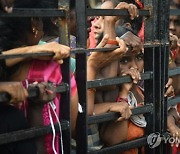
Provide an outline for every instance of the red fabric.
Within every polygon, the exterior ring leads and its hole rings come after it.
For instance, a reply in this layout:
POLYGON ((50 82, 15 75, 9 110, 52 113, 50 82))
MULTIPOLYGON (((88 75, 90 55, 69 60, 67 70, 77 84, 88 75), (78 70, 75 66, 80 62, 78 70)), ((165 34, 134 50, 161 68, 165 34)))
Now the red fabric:
POLYGON ((144 22, 143 20, 142 26, 139 32, 138 31, 138 35, 141 39, 143 43, 144 41, 144 22))
POLYGON ((138 5, 140 8, 141 10, 143 7, 143 5, 140 0, 135 0, 135 1, 138 5))

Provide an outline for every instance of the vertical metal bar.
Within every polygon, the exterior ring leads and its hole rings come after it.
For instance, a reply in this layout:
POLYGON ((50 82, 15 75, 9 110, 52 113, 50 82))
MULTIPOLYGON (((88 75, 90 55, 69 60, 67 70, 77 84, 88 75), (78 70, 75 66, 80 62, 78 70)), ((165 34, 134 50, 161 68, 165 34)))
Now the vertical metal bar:
MULTIPOLYGON (((152 103, 154 107, 155 105, 155 93, 154 74, 154 57, 154 48, 146 48, 145 51, 144 55, 144 59, 145 63, 144 64, 144 68, 145 72, 148 71, 149 71, 153 72, 152 76, 153 74, 153 79, 149 80, 145 80, 144 83, 145 95, 144 93, 145 98, 144 103, 145 101, 145 105, 150 104, 152 103)), ((145 115, 147 123, 146 130, 145 128, 145 133, 149 135, 150 134, 154 132, 155 132, 155 124, 154 126, 155 118, 155 106, 153 111, 150 116, 150 114, 145 115)), ((145 148, 147 154, 155 154, 155 150, 150 148, 148 147, 150 146, 146 146, 146 150, 145 148)))
MULTIPOLYGON (((61 68, 62 70, 62 77, 63 75, 62 81, 69 84, 69 91, 68 91, 65 93, 61 94, 61 115, 60 115, 63 120, 65 120, 69 121, 69 129, 63 131, 63 141, 64 153, 66 154, 70 154, 71 152, 71 111, 70 94, 70 89, 71 91, 70 84, 70 58, 68 58, 64 60, 64 63, 61 68)), ((70 46, 69 45, 69 34, 68 30, 69 20, 69 12, 68 14, 69 8, 69 0, 58 0, 58 8, 60 9, 62 8, 66 10, 66 17, 64 18, 59 18, 59 22, 60 26, 59 31, 59 43, 70 46)))
MULTIPOLYGON (((146 116, 147 124, 146 131, 145 131, 147 135, 148 135, 153 132, 155 132, 155 127, 156 129, 155 123, 157 123, 157 117, 156 104, 157 106, 156 101, 155 93, 156 87, 155 82, 157 78, 155 74, 159 71, 156 71, 157 68, 155 64, 155 52, 156 52, 155 48, 147 48, 145 49, 144 62, 144 68, 145 72, 148 71, 152 71, 153 73, 153 79, 151 80, 146 80, 144 84, 145 92, 145 104, 153 103, 154 110, 152 114, 152 116, 146 116)), ((157 29, 158 25, 157 20, 157 11, 158 9, 156 0, 144 0, 144 8, 149 8, 151 11, 151 16, 144 21, 145 27, 145 42, 150 41, 150 42, 154 42, 157 38, 157 29)), ((146 146, 145 150, 147 154, 154 154, 156 153, 155 149, 152 149, 147 146, 146 146)))
MULTIPOLYGON (((160 0, 159 3, 159 39, 162 44, 161 49, 161 109, 161 120, 162 124, 161 129, 161 134, 164 134, 167 130, 167 98, 164 98, 165 86, 168 80, 168 69, 169 57, 169 53, 168 46, 165 44, 168 44, 168 39, 169 33, 168 28, 169 30, 169 1, 167 0, 160 0)), ((167 153, 167 145, 165 144, 161 144, 161 147, 162 153, 167 153)))
MULTIPOLYGON (((155 66, 155 70, 154 77, 155 81, 154 83, 156 87, 155 90, 155 101, 154 105, 155 111, 155 132, 157 132, 161 133, 161 126, 162 128, 161 119, 162 121, 161 117, 162 113, 161 106, 161 83, 162 85, 161 80, 161 48, 160 46, 155 48, 155 56, 154 60, 155 66)), ((162 144, 159 144, 161 145, 155 148, 155 153, 159 153, 161 154, 162 152, 162 144)))
MULTIPOLYGON (((86 89, 87 85, 86 83, 87 79, 86 76, 87 72, 86 63, 86 53, 82 53, 84 54, 76 54, 76 78, 78 90, 79 99, 79 103, 80 103, 83 109, 83 112, 78 114, 77 125, 77 139, 76 144, 77 142, 76 152, 79 154, 86 154, 88 149, 87 134, 87 103, 86 105, 87 99, 86 89)), ((86 23, 87 19, 86 14, 86 7, 87 3, 86 0, 79 0, 77 1, 76 2, 76 15, 77 27, 76 31, 77 37, 77 47, 81 47, 86 48, 86 42, 87 38, 86 37, 87 35, 86 26, 87 28, 86 23)))
MULTIPOLYGON (((168 116, 167 111, 168 113, 167 106, 167 98, 164 97, 165 87, 166 82, 167 84, 168 78, 168 71, 169 55, 169 47, 164 45, 162 48, 163 48, 162 51, 161 55, 162 61, 161 65, 162 69, 163 70, 161 75, 162 77, 162 93, 163 91, 162 96, 162 116, 161 114, 162 118, 162 132, 160 133, 164 134, 167 130, 167 114, 168 116)), ((167 144, 163 144, 163 153, 167 153, 167 144)))

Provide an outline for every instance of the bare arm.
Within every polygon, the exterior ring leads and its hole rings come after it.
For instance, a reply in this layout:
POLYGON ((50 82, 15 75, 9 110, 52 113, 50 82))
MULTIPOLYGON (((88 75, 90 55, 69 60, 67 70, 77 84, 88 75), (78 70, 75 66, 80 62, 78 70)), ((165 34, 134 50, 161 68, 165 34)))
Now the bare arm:
MULTIPOLYGON (((121 47, 111 52, 103 53, 97 52, 93 52, 90 56, 87 62, 87 81, 90 81, 96 79, 97 71, 98 73, 100 69, 109 63, 114 59, 115 59, 119 56, 122 56, 126 51, 126 47, 124 41, 118 38, 117 41, 119 41, 120 46, 121 47)), ((90 89, 87 91, 88 99, 88 114, 91 115, 92 115, 94 111, 94 107, 95 93, 94 89, 90 89)), ((103 39, 99 45, 99 47, 103 47, 106 42, 106 40, 108 39, 104 38, 103 39)))
POLYGON ((76 138, 76 123, 78 112, 78 96, 77 91, 73 97, 71 97, 71 117, 72 121, 71 122, 71 126, 72 134, 73 138, 76 138))
POLYGON ((21 82, 0 82, 0 92, 7 92, 11 97, 10 103, 17 103, 23 101, 28 97, 28 93, 26 89, 23 86, 21 82))
MULTIPOLYGON (((6 51, 5 51, 1 54, 20 54, 27 53, 44 52, 53 52, 55 55, 52 57, 34 57, 35 59, 48 60, 52 59, 57 61, 57 62, 61 64, 63 63, 63 59, 68 57, 70 53, 70 48, 68 47, 55 42, 51 42, 41 45, 37 45, 25 47, 18 48, 6 51)), ((14 58, 12 59, 6 59, 6 63, 7 67, 10 67, 20 62, 28 60, 30 60, 33 58, 14 58)))
POLYGON ((180 130, 178 126, 176 125, 176 121, 179 120, 179 115, 178 117, 177 112, 175 108, 171 108, 168 112, 167 123, 167 128, 172 136, 179 138, 180 138, 180 130))

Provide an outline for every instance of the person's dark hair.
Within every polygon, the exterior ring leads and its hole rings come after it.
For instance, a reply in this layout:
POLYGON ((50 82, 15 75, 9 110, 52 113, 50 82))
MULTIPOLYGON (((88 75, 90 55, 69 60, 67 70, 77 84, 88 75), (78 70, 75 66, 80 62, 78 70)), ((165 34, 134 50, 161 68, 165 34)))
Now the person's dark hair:
POLYGON ((175 7, 175 8, 180 9, 180 4, 177 4, 173 1, 175 0, 170 0, 170 6, 175 7))
MULTIPOLYGON (((27 36, 26 34, 30 31, 32 31, 31 24, 31 18, 27 17, 19 18, 21 17, 17 18, 11 17, 13 18, 1 18, 0 21, 0 52, 8 50, 19 47, 26 46, 28 41, 27 40, 27 36)), ((14 8, 41 8, 40 1, 41 0, 14 0, 14 8)), ((0 73, 1 79, 5 79, 4 74, 7 74, 4 72, 8 70, 6 69, 7 70, 0 68, 0 73)), ((6 66, 4 61, 1 61, 1 67, 3 68, 2 65, 6 66)), ((16 70, 14 69, 13 68, 10 72, 14 72, 12 70, 16 70)))
POLYGON ((8 50, 14 48, 20 47, 29 44, 25 44, 27 43, 27 38, 26 36, 27 32, 31 30, 31 22, 30 18, 13 18, 9 19, 5 18, 0 20, 0 32, 1 30, 0 37, 0 49, 3 51, 8 50))
MULTIPOLYGON (((132 20, 129 18, 125 18, 123 19, 123 23, 130 23, 132 28, 135 33, 138 33, 140 30, 142 26, 143 21, 143 17, 142 16, 138 16, 140 17, 137 17, 133 20, 132 20)), ((126 3, 130 3, 136 5, 139 10, 140 8, 140 6, 133 0, 125 0, 126 3)))
MULTIPOLYGON (((44 17, 46 18, 43 18, 43 24, 44 24, 43 28, 44 34, 49 36, 49 35, 51 36, 55 34, 56 33, 58 33, 58 27, 53 24, 51 20, 52 19, 48 17, 44 17)), ((41 0, 42 9, 43 8, 50 8, 57 9, 58 7, 58 0, 41 0)))
POLYGON ((0 60, 0 81, 5 81, 5 80, 7 76, 7 71, 6 73, 7 70, 6 69, 5 60, 0 60))
MULTIPOLYGON (((27 32, 32 30, 31 27, 31 18, 27 17, 19 18, 21 17, 16 18, 12 17, 13 18, 1 18, 0 23, 0 51, 8 50, 14 48, 20 47, 25 45, 29 45, 27 43, 27 35, 26 37, 27 32)), ((41 1, 39 0, 14 0, 14 8, 41 8, 41 1)))

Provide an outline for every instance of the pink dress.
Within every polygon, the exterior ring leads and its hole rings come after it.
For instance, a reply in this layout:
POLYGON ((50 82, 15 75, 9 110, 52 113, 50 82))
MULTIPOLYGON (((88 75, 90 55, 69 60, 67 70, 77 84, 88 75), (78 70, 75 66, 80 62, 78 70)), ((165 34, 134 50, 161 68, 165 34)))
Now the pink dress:
MULTIPOLYGON (((28 73, 26 83, 32 83, 36 81, 39 82, 48 82, 48 81, 52 82, 56 84, 60 84, 62 80, 62 77, 61 68, 59 64, 53 61, 47 61, 33 60, 28 73)), ((44 126, 50 125, 50 117, 49 115, 51 114, 53 122, 53 123, 57 123, 57 119, 54 113, 52 108, 50 107, 49 103, 46 103, 43 108, 43 122, 44 126)), ((47 154, 54 154, 52 142, 53 137, 52 134, 49 134, 45 136, 45 143, 47 154)), ((56 107, 55 110, 55 111, 58 116, 60 113, 60 94, 57 94, 57 95, 53 102, 56 107)), ((71 77, 71 97, 74 96, 75 93, 77 89, 75 80, 73 74, 71 77)), ((57 154, 61 153, 60 152, 59 143, 59 136, 57 133, 55 139, 55 144, 54 146, 56 150, 57 154)), ((28 102, 26 100, 26 102, 21 104, 20 109, 26 114, 28 106, 28 102)))

